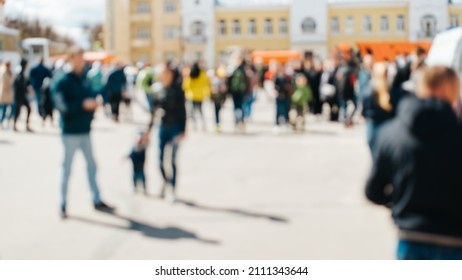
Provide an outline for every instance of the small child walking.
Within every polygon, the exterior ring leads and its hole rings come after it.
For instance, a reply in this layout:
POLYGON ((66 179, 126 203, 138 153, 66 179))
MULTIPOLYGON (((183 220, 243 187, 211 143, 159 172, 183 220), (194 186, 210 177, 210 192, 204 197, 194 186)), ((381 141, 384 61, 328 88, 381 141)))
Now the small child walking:
POLYGON ((138 190, 138 183, 140 182, 142 185, 144 194, 147 195, 147 188, 145 172, 145 168, 146 154, 147 148, 149 144, 149 132, 139 132, 136 138, 135 143, 129 156, 133 164, 133 174, 134 192, 136 193, 138 190))
POLYGON ((308 105, 313 99, 313 94, 306 77, 302 74, 298 74, 295 79, 295 83, 296 89, 294 93, 291 98, 292 103, 294 108, 296 112, 296 116, 292 123, 294 130, 297 130, 297 127, 300 126, 302 131, 305 129, 305 115, 306 109, 308 105))

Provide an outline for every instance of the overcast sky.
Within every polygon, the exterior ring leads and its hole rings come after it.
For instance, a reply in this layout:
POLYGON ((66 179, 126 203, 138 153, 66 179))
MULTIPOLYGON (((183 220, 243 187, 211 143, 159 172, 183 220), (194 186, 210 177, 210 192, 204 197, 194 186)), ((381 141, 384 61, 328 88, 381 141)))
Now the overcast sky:
POLYGON ((81 27, 85 24, 93 25, 97 23, 102 23, 104 19, 104 0, 22 0, 7 0, 5 7, 5 16, 11 18, 17 17, 19 15, 24 15, 31 19, 40 18, 54 27, 60 33, 68 34, 82 44, 85 44, 85 37, 82 33, 81 27))

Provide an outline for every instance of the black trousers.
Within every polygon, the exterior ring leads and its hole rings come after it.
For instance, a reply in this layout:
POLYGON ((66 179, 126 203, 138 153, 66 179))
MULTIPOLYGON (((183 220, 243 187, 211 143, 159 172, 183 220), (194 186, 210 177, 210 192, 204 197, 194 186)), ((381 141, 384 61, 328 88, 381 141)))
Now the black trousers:
POLYGON ((22 100, 15 100, 16 107, 15 110, 14 119, 14 123, 16 123, 19 118, 21 111, 22 107, 26 107, 27 111, 27 115, 26 124, 29 124, 29 121, 31 113, 31 108, 28 100, 26 99, 22 100))
POLYGON ((122 94, 120 93, 112 93, 110 97, 110 101, 112 114, 115 119, 118 120, 120 112, 120 104, 122 100, 122 94))

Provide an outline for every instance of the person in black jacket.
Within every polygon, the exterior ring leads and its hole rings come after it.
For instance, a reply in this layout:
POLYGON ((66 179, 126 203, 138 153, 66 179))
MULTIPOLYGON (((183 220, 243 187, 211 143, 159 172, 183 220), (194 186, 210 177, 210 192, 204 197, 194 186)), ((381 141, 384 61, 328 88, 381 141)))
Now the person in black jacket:
POLYGON ((462 259, 462 174, 461 169, 462 147, 462 130, 452 106, 459 102, 459 80, 456 72, 446 67, 433 67, 424 70, 417 93, 419 98, 410 97, 402 101, 396 118, 384 126, 378 136, 372 171, 367 183, 366 192, 368 199, 377 204, 391 206, 393 218, 400 231, 400 239, 398 247, 398 259, 462 259))
POLYGON ((29 123, 31 113, 31 109, 27 95, 28 95, 28 91, 29 83, 25 76, 25 71, 27 67, 27 61, 22 59, 21 64, 21 68, 20 72, 15 79, 13 84, 14 96, 16 106, 14 120, 14 131, 18 131, 17 128, 17 122, 19 118, 21 111, 22 107, 25 107, 27 109, 26 128, 27 132, 32 132, 29 123))
POLYGON ((161 124, 159 130, 159 158, 160 170, 164 180, 164 184, 162 188, 161 196, 162 198, 166 197, 166 191, 168 191, 167 196, 167 200, 172 203, 175 202, 175 193, 177 182, 177 171, 176 158, 180 142, 185 138, 186 124, 186 118, 185 95, 183 89, 182 91, 181 83, 177 82, 180 78, 180 73, 167 64, 160 76, 160 80, 164 88, 163 96, 159 99, 159 106, 163 111, 163 116, 161 120, 161 124), (171 168, 172 174, 168 175, 165 168, 165 151, 167 146, 171 146, 171 168))

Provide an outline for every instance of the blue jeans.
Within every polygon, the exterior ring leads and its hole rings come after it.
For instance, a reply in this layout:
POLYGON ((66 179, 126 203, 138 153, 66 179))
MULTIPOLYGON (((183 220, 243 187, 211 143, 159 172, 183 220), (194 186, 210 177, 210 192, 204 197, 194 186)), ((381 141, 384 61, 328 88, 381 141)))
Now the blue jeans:
POLYGON ((367 140, 371 153, 374 154, 376 143, 378 133, 381 126, 381 124, 378 124, 370 120, 367 120, 366 123, 366 128, 367 140))
POLYGON ((62 141, 64 149, 64 158, 62 163, 61 178, 61 207, 66 207, 67 203, 68 184, 71 173, 73 159, 77 150, 81 150, 87 163, 87 174, 90 187, 92 194, 93 202, 97 204, 101 203, 100 193, 96 179, 96 165, 93 154, 90 134, 79 134, 73 135, 67 134, 62 136, 62 141))
POLYGON ((400 240, 398 245, 397 256, 398 260, 462 260, 462 248, 454 248, 437 245, 415 242, 400 240))
POLYGON ((167 183, 171 183, 172 187, 176 187, 177 168, 176 164, 176 160, 177 152, 179 148, 179 137, 182 132, 179 126, 168 126, 162 125, 159 130, 159 160, 160 170, 164 180, 167 183), (164 161, 165 161, 165 150, 167 145, 171 145, 172 149, 171 150, 171 163, 172 173, 170 177, 166 173, 164 161))
POLYGON ((253 104, 255 99, 253 93, 250 93, 245 99, 243 105, 243 110, 244 118, 246 119, 250 118, 252 114, 252 110, 253 104))
POLYGON ((289 105, 287 100, 285 99, 276 99, 276 125, 287 124, 289 120, 288 119, 289 109, 289 105))
POLYGON ((340 100, 340 110, 341 110, 343 115, 344 121, 352 121, 357 109, 357 102, 356 98, 352 98, 354 99, 349 99, 343 100, 345 99, 340 100), (348 115, 348 102, 350 101, 353 103, 354 107, 353 113, 352 111, 350 115, 348 115))
POLYGON ((14 109, 14 105, 12 104, 0 104, 1 113, 0 118, 0 125, 7 117, 7 111, 9 107, 9 112, 8 119, 10 120, 14 118, 15 111, 14 109))

